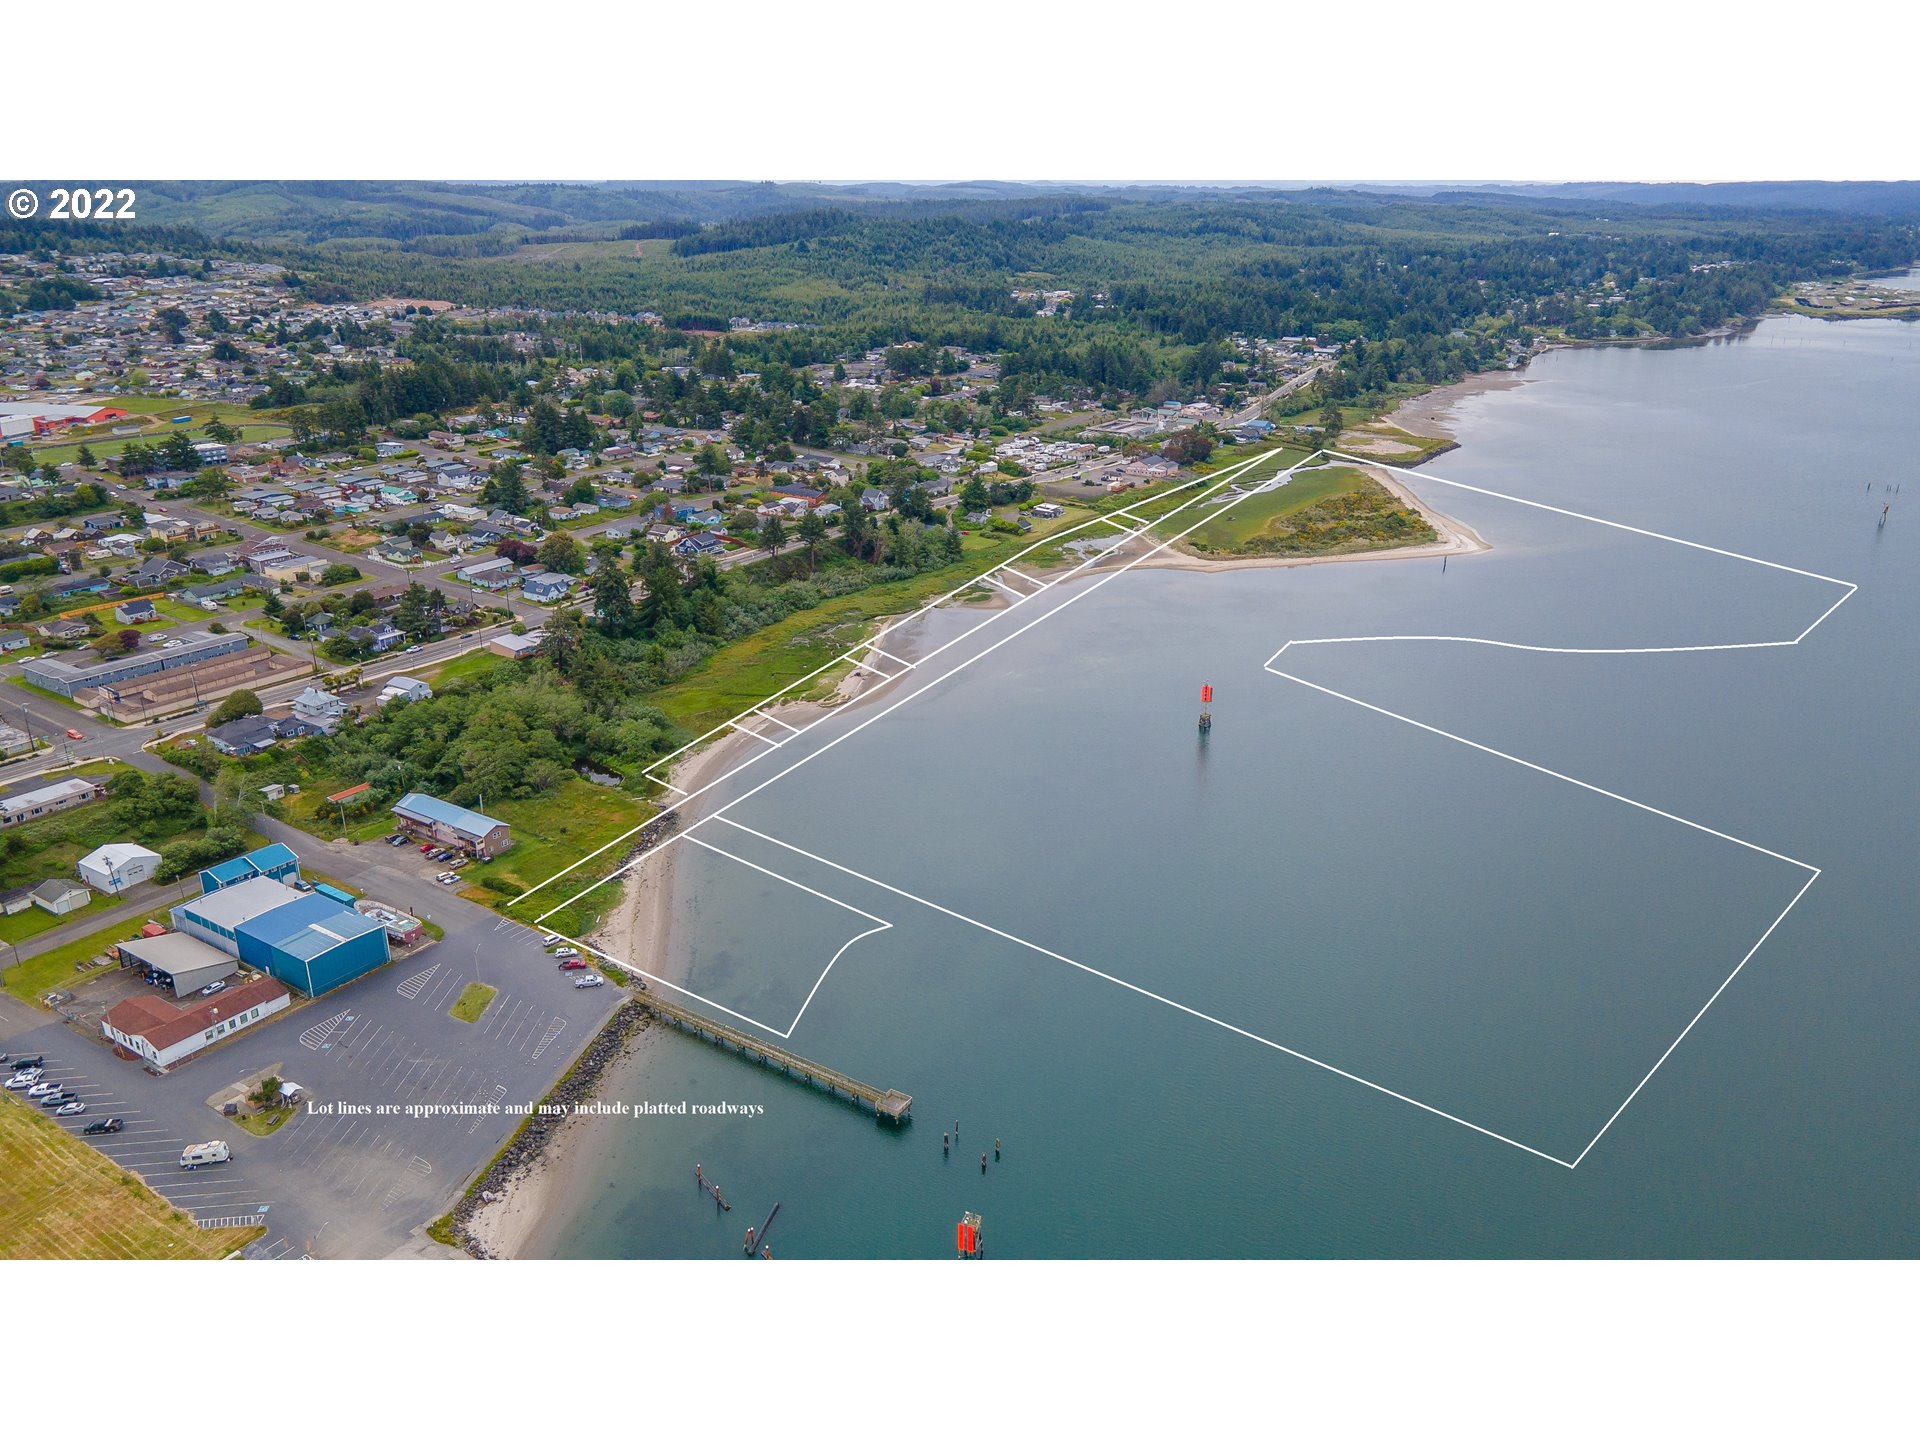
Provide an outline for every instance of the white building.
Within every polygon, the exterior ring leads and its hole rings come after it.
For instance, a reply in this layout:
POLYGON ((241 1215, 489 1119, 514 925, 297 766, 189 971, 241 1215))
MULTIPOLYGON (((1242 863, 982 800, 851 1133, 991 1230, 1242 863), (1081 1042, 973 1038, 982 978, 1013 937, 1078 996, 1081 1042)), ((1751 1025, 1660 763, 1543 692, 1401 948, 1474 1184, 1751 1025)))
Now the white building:
POLYGON ((163 1071, 221 1039, 288 1008, 291 994, 285 985, 271 977, 259 976, 183 1007, 173 1005, 152 994, 136 994, 114 1006, 101 1021, 102 1034, 117 1047, 146 1059, 153 1067, 163 1071))
POLYGON ((87 780, 77 778, 60 781, 44 787, 0 799, 0 827, 17 825, 93 801, 105 794, 104 787, 87 780))
POLYGON ((109 894, 114 894, 150 879, 160 863, 161 858, 158 853, 136 844, 117 842, 103 845, 76 862, 79 878, 94 889, 109 894))
POLYGON ((92 893, 84 886, 63 878, 54 878, 42 882, 30 891, 33 904, 53 915, 64 915, 90 904, 92 893))
POLYGON ((347 709, 346 703, 331 693, 309 686, 300 693, 292 703, 292 715, 295 719, 314 726, 324 733, 332 733, 344 717, 347 709))
POLYGON ((383 707, 395 701, 406 703, 431 698, 433 693, 430 687, 425 681, 409 676, 395 676, 388 680, 386 686, 377 698, 377 704, 383 707))

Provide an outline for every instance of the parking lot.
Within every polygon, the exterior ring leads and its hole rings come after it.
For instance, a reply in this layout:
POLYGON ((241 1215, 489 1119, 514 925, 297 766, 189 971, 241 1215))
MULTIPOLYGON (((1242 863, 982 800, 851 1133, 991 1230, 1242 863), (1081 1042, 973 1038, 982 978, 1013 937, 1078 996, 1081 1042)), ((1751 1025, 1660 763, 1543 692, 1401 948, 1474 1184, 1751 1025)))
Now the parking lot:
POLYGON ((418 873, 450 890, 458 890, 460 886, 471 882, 483 861, 429 842, 417 841, 397 833, 374 843, 391 852, 391 864, 418 873), (457 883, 441 879, 448 874, 459 877, 457 883), (395 836, 400 836, 400 843, 395 843, 395 836))
POLYGON ((262 1027, 248 1030, 165 1076, 152 1076, 42 1012, 6 1011, 0 1022, 0 1047, 16 1055, 46 1053, 48 1078, 64 1081, 88 1103, 87 1115, 58 1122, 77 1134, 88 1120, 119 1115, 126 1128, 118 1135, 83 1137, 208 1226, 263 1222, 269 1233, 247 1251, 254 1258, 378 1257, 403 1246, 413 1231, 442 1213, 521 1121, 514 1112, 407 1114, 408 1107, 525 1106, 542 1098, 621 998, 617 986, 581 990, 542 948, 540 935, 468 904, 449 902, 445 939, 262 1027), (233 1081, 269 1069, 306 1088, 301 1109, 266 1137, 244 1132, 207 1103, 233 1081), (233 1161, 184 1173, 177 1162, 186 1144, 226 1139, 233 1161), (448 1008, 473 979, 499 992, 476 1022, 455 1020, 448 1008))
MULTIPOLYGON (((54 1118, 56 1123, 142 1178, 172 1204, 191 1213, 202 1226, 264 1223, 273 1199, 261 1186, 266 1177, 255 1168, 232 1162, 189 1170, 180 1169, 180 1155, 188 1145, 207 1140, 246 1136, 211 1110, 204 1110, 205 1120, 146 1105, 139 1085, 150 1080, 136 1065, 115 1060, 110 1051, 85 1045, 64 1029, 53 1027, 51 1036, 33 1031, 35 1041, 46 1040, 47 1049, 29 1048, 9 1041, 5 1048, 15 1055, 45 1055, 45 1078, 75 1092, 88 1108, 83 1115, 54 1118), (124 1126, 118 1133, 86 1135, 86 1125, 116 1117, 124 1126)), ((14 1096, 27 1104, 24 1091, 14 1096)))

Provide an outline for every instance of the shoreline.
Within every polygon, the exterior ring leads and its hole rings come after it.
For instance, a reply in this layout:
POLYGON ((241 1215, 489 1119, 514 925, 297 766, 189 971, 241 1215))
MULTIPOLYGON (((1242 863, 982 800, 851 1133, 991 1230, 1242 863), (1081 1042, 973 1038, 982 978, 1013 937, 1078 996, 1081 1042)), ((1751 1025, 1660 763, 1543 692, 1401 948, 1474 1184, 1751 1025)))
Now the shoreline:
POLYGON ((1423 501, 1400 479, 1370 463, 1365 467, 1370 475, 1402 503, 1419 513, 1439 536, 1438 540, 1417 545, 1330 554, 1298 556, 1232 556, 1215 558, 1172 547, 1139 563, 1137 569, 1171 569, 1206 573, 1253 569, 1286 568, 1355 562, 1371 562, 1480 553, 1494 548, 1475 529, 1423 501))
MULTIPOLYGON (((477 1202, 463 1222, 465 1233, 487 1259, 546 1259, 544 1242, 563 1213, 558 1178, 585 1173, 593 1165, 592 1126, 570 1116, 515 1141, 500 1158, 497 1187, 477 1191, 477 1202), (502 1163, 525 1144, 529 1150, 512 1166, 502 1163)), ((589 939, 595 948, 631 960, 644 953, 650 969, 672 981, 683 978, 672 963, 676 850, 669 849, 631 870, 620 901, 589 939)), ((693 793, 723 776, 756 744, 747 735, 728 734, 675 760, 668 777, 673 787, 693 793)), ((871 671, 855 666, 824 700, 791 700, 769 710, 799 726, 859 700, 870 686, 871 671)), ((635 1056, 648 1026, 629 1024, 619 1044, 598 1054, 590 1045, 591 1067, 582 1061, 589 1094, 635 1056)), ((625 1012, 624 1006, 610 1014, 608 1025, 625 1012)), ((699 802, 689 810, 697 819, 699 802)), ((877 627, 897 617, 876 621, 877 627)))
MULTIPOLYGON (((479 1259, 526 1259, 532 1239, 542 1222, 551 1216, 555 1176, 570 1169, 582 1136, 591 1128, 577 1124, 578 1116, 567 1114, 530 1116, 447 1213, 457 1243, 449 1253, 479 1259)), ((537 1104, 564 1107, 566 1111, 591 1098, 650 1024, 651 1014, 628 1001, 613 1009, 566 1073, 537 1104)))
MULTIPOLYGON (((488 1190, 464 1222, 465 1231, 488 1259, 542 1258, 551 1229, 564 1215, 556 1182, 561 1174, 587 1174, 593 1163, 590 1138, 594 1129, 569 1117, 546 1127, 529 1157, 508 1168, 503 1162, 532 1136, 517 1140, 501 1158, 501 1188, 488 1190)), ((673 965, 675 853, 669 850, 632 870, 620 901, 588 939, 597 949, 632 961, 645 955, 648 968, 672 982, 682 978, 673 965)), ((1420 513, 1442 538, 1423 545, 1331 555, 1210 559, 1169 549, 1137 566, 1207 572, 1401 559, 1476 553, 1492 546, 1470 527, 1426 503, 1395 475, 1369 463, 1365 469, 1401 502, 1420 513)), ((1381 420, 1420 435, 1439 430, 1449 441, 1455 437, 1445 427, 1453 405, 1470 394, 1511 388, 1525 381, 1523 372, 1499 372, 1478 376, 1407 399, 1381 420)), ((757 745, 748 735, 725 734, 675 760, 667 778, 675 791, 695 793, 729 773, 757 745)), ((767 708, 765 712, 800 729, 834 710, 857 704, 872 685, 871 670, 855 664, 824 700, 789 700, 767 708)), ((595 1087, 635 1057, 638 1031, 630 1027, 620 1044, 590 1069, 595 1087)), ((1011 602, 997 590, 983 586, 982 598, 955 602, 984 610, 1005 609, 1011 602)), ((701 801, 675 813, 688 820, 699 819, 701 801)), ((874 632, 903 617, 889 616, 874 621, 874 632)))

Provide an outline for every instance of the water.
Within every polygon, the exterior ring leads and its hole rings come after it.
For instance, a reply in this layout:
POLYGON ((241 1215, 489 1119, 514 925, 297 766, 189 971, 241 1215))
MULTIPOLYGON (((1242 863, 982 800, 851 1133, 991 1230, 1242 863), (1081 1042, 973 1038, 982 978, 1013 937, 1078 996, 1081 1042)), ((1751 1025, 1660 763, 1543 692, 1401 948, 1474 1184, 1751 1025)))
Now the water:
POLYGON ((1888 288, 1903 290, 1920 290, 1920 268, 1902 274, 1877 278, 1873 283, 1888 288))
MULTIPOLYGON (((1810 572, 1788 573, 1422 479, 1415 486, 1494 545, 1478 556, 1216 573, 1103 570, 999 616, 916 673, 951 676, 889 715, 892 688, 741 774, 725 792, 741 803, 682 850, 681 950, 690 987, 792 1036, 800 1053, 916 1098, 904 1132, 680 1036, 650 1035, 604 1099, 746 1106, 746 1113, 605 1121, 535 1248, 559 1256, 729 1257, 777 1199, 780 1257, 946 1257, 962 1210, 981 1212, 992 1256, 1884 1256, 1914 1252, 1916 856, 1920 499, 1881 488, 1916 478, 1920 327, 1772 319, 1747 337, 1692 349, 1559 351, 1536 362, 1530 384, 1462 401, 1456 450, 1431 474, 1810 572), (1860 587, 1798 646, 1602 658, 1413 641, 1294 647, 1262 669, 1288 639, 1409 634, 1479 636, 1521 645, 1628 649, 1791 640, 1846 593, 1860 587), (693 1185, 698 1161, 735 1203, 721 1216, 693 1185), (1200 682, 1216 685, 1212 736, 1194 731, 1200 682), (1647 1073, 1724 982, 1725 988, 1649 1080, 1647 1073)), ((923 656, 986 617, 945 611, 887 648, 923 656)))

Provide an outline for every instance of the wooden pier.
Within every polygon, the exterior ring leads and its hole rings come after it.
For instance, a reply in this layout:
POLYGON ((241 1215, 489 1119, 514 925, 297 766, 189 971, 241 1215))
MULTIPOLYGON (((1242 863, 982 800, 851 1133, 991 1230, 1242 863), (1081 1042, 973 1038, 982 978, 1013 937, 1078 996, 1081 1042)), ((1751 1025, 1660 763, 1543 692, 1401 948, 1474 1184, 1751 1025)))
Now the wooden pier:
POLYGON ((910 1121, 912 1097, 892 1089, 883 1090, 796 1055, 726 1023, 707 1017, 646 989, 634 994, 633 999, 657 1017, 690 1034, 786 1074, 871 1110, 877 1119, 896 1125, 910 1121))

